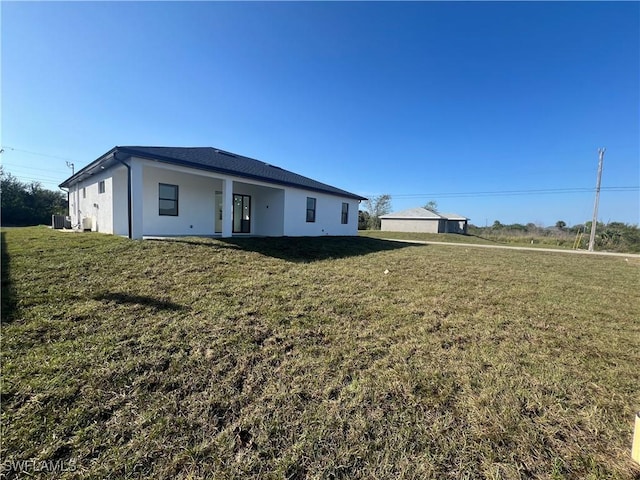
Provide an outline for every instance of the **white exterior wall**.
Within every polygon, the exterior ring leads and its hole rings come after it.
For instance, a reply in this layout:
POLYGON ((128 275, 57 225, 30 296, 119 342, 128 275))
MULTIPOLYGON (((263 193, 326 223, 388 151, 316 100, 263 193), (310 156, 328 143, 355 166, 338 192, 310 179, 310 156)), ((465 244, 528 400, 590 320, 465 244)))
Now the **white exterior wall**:
MULTIPOLYGON (((136 158, 132 158, 132 219, 133 237, 172 235, 214 235, 218 209, 215 200, 217 192, 223 192, 223 182, 227 179, 232 186, 232 193, 251 196, 251 231, 249 235, 278 236, 357 235, 358 213, 358 200, 246 179, 136 158), (159 215, 159 183, 178 185, 178 216, 159 215), (316 198, 316 222, 306 222, 306 197, 316 198), (349 203, 348 224, 341 224, 342 202, 349 203)), ((128 169, 123 166, 117 166, 70 187, 69 204, 73 225, 81 224, 82 218, 91 217, 94 231, 128 236, 128 169), (98 183, 101 179, 105 181, 105 193, 98 194, 98 183), (86 188, 86 199, 82 194, 82 188, 86 188)))
POLYGON ((112 180, 112 210, 113 214, 112 223, 112 234, 127 236, 129 232, 128 231, 128 173, 127 168, 122 166, 113 169, 112 180))
POLYGON ((113 193, 111 171, 97 174, 86 180, 76 185, 77 191, 72 192, 78 196, 71 198, 71 202, 78 201, 77 207, 74 203, 71 208, 72 216, 72 224, 79 224, 82 229, 82 222, 84 218, 91 218, 91 231, 109 233, 113 233, 113 227, 112 223, 113 213, 113 193), (100 181, 105 181, 105 193, 98 193, 98 185, 100 181))
POLYGON ((143 235, 153 236, 160 235, 213 235, 215 222, 215 191, 221 189, 221 181, 210 177, 190 174, 166 169, 143 166, 143 235), (178 185, 178 216, 159 215, 159 183, 178 185))
POLYGON ((91 231, 123 235, 128 235, 127 198, 127 170, 123 165, 95 175, 69 188, 69 208, 72 226, 82 228, 82 219, 91 218, 91 231), (99 182, 105 180, 105 193, 99 193, 99 182))
POLYGON ((233 193, 247 195, 251 196, 250 227, 251 231, 249 235, 274 236, 282 236, 284 233, 284 207, 285 191, 282 189, 267 187, 236 181, 233 184, 233 193))
POLYGON ((240 177, 228 176, 148 161, 142 161, 144 166, 143 171, 144 198, 143 229, 144 235, 213 235, 215 231, 215 217, 217 210, 215 203, 215 191, 222 191, 222 180, 227 179, 232 181, 234 194, 242 194, 251 196, 251 231, 248 235, 283 236, 357 235, 358 208, 359 201, 296 188, 280 186, 258 181, 253 182, 240 177), (179 186, 179 213, 177 217, 158 215, 158 183, 174 184, 179 186), (306 197, 316 198, 316 222, 306 223, 306 197), (342 202, 349 203, 349 216, 347 224, 341 224, 342 202))
POLYGON ((381 230, 384 231, 407 232, 432 233, 439 233, 439 226, 440 220, 436 219, 381 219, 381 230))
POLYGON ((358 200, 340 197, 323 193, 288 187, 285 191, 284 228, 284 236, 319 236, 323 235, 346 236, 357 235, 358 213, 358 200), (315 222, 306 222, 306 213, 307 197, 316 198, 316 215, 315 222), (349 203, 348 224, 341 224, 342 202, 349 203))
POLYGON ((68 202, 69 215, 71 219, 72 228, 78 224, 78 192, 80 188, 78 184, 76 184, 69 187, 68 202))

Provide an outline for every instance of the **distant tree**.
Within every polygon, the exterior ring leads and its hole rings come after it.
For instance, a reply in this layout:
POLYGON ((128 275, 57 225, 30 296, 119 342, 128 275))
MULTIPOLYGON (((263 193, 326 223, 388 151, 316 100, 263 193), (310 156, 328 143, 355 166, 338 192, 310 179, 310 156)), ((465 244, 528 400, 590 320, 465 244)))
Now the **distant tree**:
POLYGON ((505 226, 505 228, 516 231, 520 231, 525 232, 527 231, 527 227, 525 225, 517 223, 516 223, 514 224, 513 224, 505 226))
POLYGON ((28 184, 21 182, 10 173, 0 170, 0 189, 1 199, 0 211, 2 225, 21 226, 47 224, 51 224, 51 214, 65 214, 67 206, 66 196, 61 192, 57 192, 44 189, 40 183, 34 182, 28 184))
MULTIPOLYGON (((587 231, 591 231, 592 221, 588 221, 586 222, 585 223, 585 227, 587 231)), ((604 223, 597 221, 596 224, 596 230, 598 230, 602 229, 605 225, 604 223)))
POLYGON ((556 222, 555 226, 558 230, 562 230, 568 225, 563 220, 560 220, 556 222))
POLYGON ((605 224, 598 222, 596 226, 596 247, 608 250, 632 252, 640 252, 640 230, 637 225, 627 224, 620 222, 612 222, 605 224))
POLYGON ((388 194, 381 195, 370 198, 364 202, 365 209, 369 216, 368 228, 378 230, 380 229, 381 222, 379 217, 391 212, 391 196, 388 194))
POLYGON ((365 230, 367 229, 369 225, 369 221, 370 217, 369 213, 365 211, 359 210, 358 215, 358 230, 365 230))
MULTIPOLYGON (((473 235, 505 239, 512 238, 521 241, 526 238, 551 245, 571 245, 577 240, 581 239, 579 248, 586 248, 589 241, 589 236, 591 228, 590 220, 584 224, 577 224, 570 227, 566 225, 560 230, 560 221, 554 226, 544 228, 535 223, 505 225, 496 220, 491 227, 479 227, 469 224, 469 233, 473 235), (579 232, 583 237, 578 236, 579 232)), ((595 250, 601 250, 634 253, 640 253, 640 227, 635 224, 626 224, 622 222, 614 222, 604 223, 598 221, 595 238, 595 250)))
POLYGON ((438 205, 436 201, 432 200, 431 200, 425 204, 423 208, 424 208, 433 212, 438 213, 438 205))

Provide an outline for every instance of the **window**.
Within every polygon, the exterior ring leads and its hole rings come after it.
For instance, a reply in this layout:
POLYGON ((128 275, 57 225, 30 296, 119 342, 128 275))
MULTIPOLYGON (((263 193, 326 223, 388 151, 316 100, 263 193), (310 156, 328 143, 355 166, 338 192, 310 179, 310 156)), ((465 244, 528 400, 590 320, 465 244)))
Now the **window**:
POLYGON ((83 199, 86 198, 86 187, 83 187, 82 192, 83 199))
POLYGON ((178 216, 178 186, 174 185, 159 183, 159 215, 174 216, 178 216))
POLYGON ((307 197, 306 214, 306 222, 311 222, 309 223, 315 222, 316 212, 316 199, 311 197, 307 197))
POLYGON ((105 193, 105 181, 103 180, 104 181, 99 181, 98 186, 98 194, 105 193))
POLYGON ((342 202, 341 222, 343 224, 348 224, 348 215, 349 205, 350 204, 342 202))

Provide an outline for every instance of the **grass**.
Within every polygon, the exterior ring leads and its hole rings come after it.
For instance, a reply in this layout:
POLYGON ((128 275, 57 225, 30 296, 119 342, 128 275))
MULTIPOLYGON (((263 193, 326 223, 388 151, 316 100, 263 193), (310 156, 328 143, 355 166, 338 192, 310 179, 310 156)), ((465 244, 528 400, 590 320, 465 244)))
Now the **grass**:
POLYGON ((497 242, 473 235, 465 235, 449 233, 445 234, 414 232, 395 232, 375 230, 358 230, 358 236, 367 238, 388 239, 411 240, 440 242, 474 244, 495 245, 497 242))
MULTIPOLYGON (((384 239, 415 240, 431 242, 463 243, 472 244, 535 247, 533 248, 573 249, 576 238, 575 234, 568 231, 547 230, 539 229, 538 233, 515 230, 495 230, 470 226, 468 235, 454 234, 444 234, 409 232, 393 232, 374 230, 361 230, 357 233, 362 237, 384 239)), ((636 226, 624 226, 622 230, 606 229, 602 228, 600 232, 595 238, 595 252, 636 253, 640 253, 640 237, 636 226)), ((578 249, 587 250, 589 239, 589 235, 582 235, 578 249)))
POLYGON ((444 234, 413 232, 394 232, 374 230, 361 230, 357 233, 362 237, 384 239, 415 240, 431 242, 439 242, 490 245, 521 246, 539 248, 572 249, 573 243, 573 239, 560 239, 553 237, 548 237, 532 235, 500 235, 482 236, 471 234, 466 235, 449 233, 450 234, 444 234))
POLYGON ((266 239, 135 241, 97 234, 65 234, 42 227, 3 230, 2 395, 2 456, 4 463, 25 460, 75 462, 75 471, 59 472, 56 478, 340 478, 639 479, 640 469, 629 459, 634 413, 640 408, 638 259, 400 244, 371 238, 266 239))

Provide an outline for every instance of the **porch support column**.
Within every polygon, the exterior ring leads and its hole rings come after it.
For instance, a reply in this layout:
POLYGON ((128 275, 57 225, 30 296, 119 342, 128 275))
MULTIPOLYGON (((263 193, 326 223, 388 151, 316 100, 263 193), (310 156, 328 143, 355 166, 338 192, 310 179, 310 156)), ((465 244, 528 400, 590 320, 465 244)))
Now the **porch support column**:
POLYGON ((222 182, 222 195, 223 199, 222 203, 223 207, 222 218, 222 237, 232 237, 233 213, 233 180, 226 178, 222 182))
POLYGON ((131 235, 132 239, 143 239, 143 167, 141 161, 132 158, 130 159, 131 191, 131 235))

